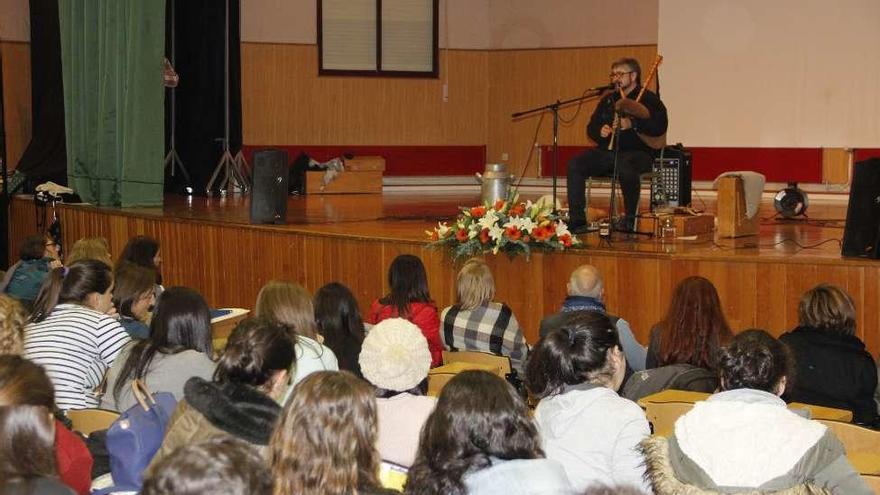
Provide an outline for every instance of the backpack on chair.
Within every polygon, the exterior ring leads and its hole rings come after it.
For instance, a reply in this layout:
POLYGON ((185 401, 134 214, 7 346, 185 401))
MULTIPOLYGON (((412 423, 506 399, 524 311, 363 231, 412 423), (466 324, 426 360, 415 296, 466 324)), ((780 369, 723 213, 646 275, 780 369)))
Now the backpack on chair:
POLYGON ((667 389, 671 389, 712 393, 718 388, 719 382, 717 372, 687 364, 675 364, 636 372, 628 379, 621 390, 620 395, 633 401, 637 401, 642 398, 667 389))

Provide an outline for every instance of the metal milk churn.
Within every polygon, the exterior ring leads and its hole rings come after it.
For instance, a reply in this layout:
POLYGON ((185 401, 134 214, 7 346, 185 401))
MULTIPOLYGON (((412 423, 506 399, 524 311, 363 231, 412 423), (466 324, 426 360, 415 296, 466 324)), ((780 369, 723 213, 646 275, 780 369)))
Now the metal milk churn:
POLYGON ((505 164, 491 164, 487 164, 483 174, 477 173, 475 175, 477 182, 481 184, 481 201, 485 203, 492 204, 497 200, 507 200, 513 176, 508 173, 505 164))

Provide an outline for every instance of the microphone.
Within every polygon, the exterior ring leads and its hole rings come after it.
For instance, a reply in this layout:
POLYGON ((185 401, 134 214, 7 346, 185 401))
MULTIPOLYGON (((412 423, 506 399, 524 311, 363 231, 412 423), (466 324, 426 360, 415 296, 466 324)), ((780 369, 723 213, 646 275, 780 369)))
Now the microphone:
POLYGON ((616 88, 616 86, 614 83, 610 83, 605 85, 596 87, 589 88, 585 91, 601 91, 612 90, 616 88))

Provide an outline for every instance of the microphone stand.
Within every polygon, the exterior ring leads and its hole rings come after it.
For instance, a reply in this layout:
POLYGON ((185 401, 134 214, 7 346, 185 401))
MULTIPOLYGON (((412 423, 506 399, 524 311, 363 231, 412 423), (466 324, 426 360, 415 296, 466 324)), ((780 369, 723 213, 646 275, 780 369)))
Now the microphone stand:
MULTIPOLYGON (((616 199, 619 180, 619 172, 618 163, 622 129, 618 128, 616 137, 614 135, 613 158, 613 168, 611 186, 610 211, 610 233, 616 232, 634 235, 641 235, 649 237, 653 237, 653 232, 642 232, 635 229, 635 221, 638 217, 638 211, 636 211, 633 217, 633 229, 629 228, 626 210, 624 204, 624 213, 623 218, 625 223, 625 228, 615 227, 615 224, 618 220, 617 203, 616 199)), ((617 112, 617 114, 620 118, 629 117, 625 113, 617 112)))
POLYGON ((559 111, 560 107, 590 99, 595 97, 603 91, 614 88, 610 85, 600 87, 588 88, 583 96, 562 101, 558 100, 554 103, 514 113, 510 116, 513 120, 526 116, 543 112, 548 110, 552 112, 553 116, 553 171, 552 180, 553 214, 559 214, 556 207, 557 201, 557 177, 559 153, 558 146, 559 111))

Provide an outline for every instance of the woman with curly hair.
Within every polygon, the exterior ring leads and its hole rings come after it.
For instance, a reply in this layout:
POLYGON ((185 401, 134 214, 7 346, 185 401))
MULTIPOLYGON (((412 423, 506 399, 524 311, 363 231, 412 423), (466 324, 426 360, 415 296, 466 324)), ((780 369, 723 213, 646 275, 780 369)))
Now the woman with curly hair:
POLYGON ((422 429, 419 448, 414 465, 410 469, 405 493, 417 495, 474 495, 567 494, 573 492, 562 467, 557 461, 545 459, 536 427, 524 402, 508 383, 496 375, 482 371, 465 371, 457 375, 443 388, 436 407, 422 429))
POLYGON ((21 355, 24 351, 23 345, 24 335, 24 328, 27 323, 27 316, 24 309, 19 302, 11 297, 4 294, 0 294, 0 355, 10 354, 17 355, 21 355))
POLYGON ((290 401, 285 408, 271 438, 269 459, 275 484, 274 495, 306 495, 393 494, 397 491, 383 489, 378 480, 380 457, 376 449, 377 427, 376 401, 372 387, 348 372, 320 371, 309 375, 297 385, 290 401))

